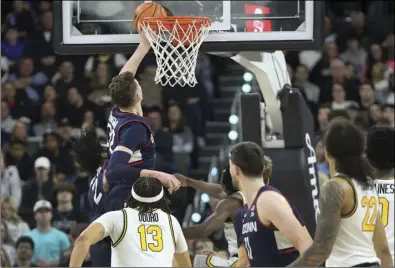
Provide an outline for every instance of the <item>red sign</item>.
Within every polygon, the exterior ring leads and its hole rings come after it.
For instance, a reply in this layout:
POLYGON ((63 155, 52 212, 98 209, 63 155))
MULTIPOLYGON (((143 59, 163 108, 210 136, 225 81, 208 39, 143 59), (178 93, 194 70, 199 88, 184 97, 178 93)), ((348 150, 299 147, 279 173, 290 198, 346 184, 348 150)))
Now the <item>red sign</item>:
MULTIPOLYGON (((246 23, 246 32, 271 32, 272 30, 272 21, 270 20, 247 20, 246 23)), ((265 15, 266 14, 271 14, 271 10, 269 7, 261 6, 250 4, 245 4, 244 6, 246 15, 259 14, 265 15)))

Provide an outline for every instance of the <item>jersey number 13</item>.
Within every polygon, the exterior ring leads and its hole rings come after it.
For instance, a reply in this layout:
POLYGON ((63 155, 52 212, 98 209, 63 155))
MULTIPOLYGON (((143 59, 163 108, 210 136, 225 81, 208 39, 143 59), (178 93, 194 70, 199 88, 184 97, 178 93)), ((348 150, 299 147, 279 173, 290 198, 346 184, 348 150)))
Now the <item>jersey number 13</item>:
POLYGON ((140 241, 141 249, 144 251, 160 252, 163 250, 163 243, 162 230, 159 226, 155 225, 150 225, 148 226, 144 225, 140 225, 138 228, 138 232, 140 236, 140 241), (147 242, 147 235, 151 236, 152 238, 153 243, 147 242))

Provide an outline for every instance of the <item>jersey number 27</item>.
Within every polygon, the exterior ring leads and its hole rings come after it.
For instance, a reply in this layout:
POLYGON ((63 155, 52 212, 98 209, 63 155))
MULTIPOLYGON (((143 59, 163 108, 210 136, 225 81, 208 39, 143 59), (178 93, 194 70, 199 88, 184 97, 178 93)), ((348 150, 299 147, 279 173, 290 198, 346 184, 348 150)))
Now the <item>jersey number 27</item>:
POLYGON ((147 251, 148 249, 153 252, 161 252, 163 249, 163 243, 162 230, 159 226, 155 225, 150 225, 148 226, 144 225, 140 225, 138 228, 138 232, 140 236, 140 242, 141 248, 143 251, 147 251), (147 235, 153 236, 152 237, 153 243, 147 242, 147 235))
POLYGON ((371 232, 373 232, 375 228, 375 223, 377 216, 378 212, 381 211, 381 218, 384 228, 388 225, 389 202, 386 198, 382 197, 377 198, 373 196, 369 198, 365 196, 363 196, 361 201, 362 207, 366 208, 366 212, 362 225, 362 231, 371 232), (379 210, 377 205, 381 205, 381 209, 379 210))

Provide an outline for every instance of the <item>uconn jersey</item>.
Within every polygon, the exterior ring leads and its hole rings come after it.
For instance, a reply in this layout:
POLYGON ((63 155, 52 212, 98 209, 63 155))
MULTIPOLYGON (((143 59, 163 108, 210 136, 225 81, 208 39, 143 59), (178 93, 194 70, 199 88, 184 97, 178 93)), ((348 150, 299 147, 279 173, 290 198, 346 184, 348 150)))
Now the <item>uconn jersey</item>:
POLYGON ((102 168, 99 168, 96 174, 90 178, 89 183, 88 199, 92 212, 93 216, 93 220, 95 219, 106 212, 106 210, 103 204, 107 202, 105 201, 106 197, 106 193, 103 192, 103 172, 102 168))
POLYGON ((107 127, 108 137, 109 158, 111 162, 111 157, 119 145, 127 148, 127 153, 129 153, 130 157, 127 162, 128 165, 144 169, 155 169, 155 149, 153 137, 150 129, 148 120, 143 117, 130 113, 120 111, 118 107, 114 106, 110 114, 107 127))
MULTIPOLYGON (((258 212, 256 208, 256 202, 261 193, 268 191, 274 191, 281 194, 279 190, 271 186, 262 186, 258 192, 253 202, 249 208, 246 206, 238 213, 245 213, 242 216, 241 239, 246 250, 251 267, 284 267, 296 260, 299 255, 299 253, 276 228, 274 225, 268 226, 261 223, 258 217, 258 213, 265 213, 263 212, 258 212)), ((303 226, 305 225, 299 214, 294 206, 290 204, 295 216, 303 226)))

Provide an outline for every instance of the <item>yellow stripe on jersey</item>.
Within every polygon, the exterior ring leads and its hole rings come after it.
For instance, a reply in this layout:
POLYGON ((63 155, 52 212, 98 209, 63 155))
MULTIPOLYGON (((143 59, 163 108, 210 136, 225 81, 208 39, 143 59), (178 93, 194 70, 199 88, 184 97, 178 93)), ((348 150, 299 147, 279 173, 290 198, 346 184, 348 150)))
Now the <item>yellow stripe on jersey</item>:
POLYGON ((124 209, 121 210, 123 214, 123 229, 120 236, 116 241, 117 242, 112 243, 112 246, 115 247, 120 244, 121 240, 122 241, 126 234, 128 225, 127 214, 126 210, 124 209))
POLYGON ((212 256, 210 255, 208 255, 206 259, 206 263, 207 267, 215 267, 211 262, 211 260, 212 256))
POLYGON ((236 267, 238 262, 238 259, 234 261, 230 266, 231 267, 236 267))
POLYGON ((172 222, 171 216, 172 215, 168 214, 169 225, 171 230, 171 233, 172 237, 174 246, 176 246, 176 242, 175 237, 174 230, 172 222))

